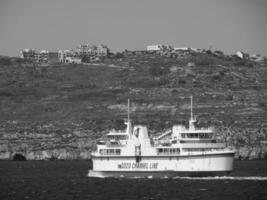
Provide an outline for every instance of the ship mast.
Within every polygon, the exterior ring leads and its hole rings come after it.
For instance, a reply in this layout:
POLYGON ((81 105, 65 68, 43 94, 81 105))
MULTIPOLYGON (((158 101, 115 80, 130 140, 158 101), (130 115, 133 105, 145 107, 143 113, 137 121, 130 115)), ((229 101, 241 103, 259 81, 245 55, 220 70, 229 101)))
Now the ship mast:
POLYGON ((193 112, 193 96, 191 95, 190 99, 191 97, 191 116, 189 122, 189 129, 194 130, 195 128, 194 123, 197 121, 194 119, 193 112))
POLYGON ((128 124, 130 121, 130 99, 128 99, 128 124))
POLYGON ((127 129, 126 130, 128 135, 130 136, 131 134, 131 129, 130 114, 130 99, 128 99, 128 106, 127 119, 127 123, 126 123, 127 125, 127 129))
POLYGON ((193 98, 191 94, 191 120, 193 120, 193 98))

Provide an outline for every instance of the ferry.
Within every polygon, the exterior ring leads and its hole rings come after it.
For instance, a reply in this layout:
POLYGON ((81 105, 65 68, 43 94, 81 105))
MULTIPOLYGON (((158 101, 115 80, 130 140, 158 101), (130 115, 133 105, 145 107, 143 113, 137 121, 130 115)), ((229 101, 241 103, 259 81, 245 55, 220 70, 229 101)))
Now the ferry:
POLYGON ((147 127, 142 125, 137 125, 133 126, 130 119, 130 103, 128 99, 128 118, 126 122, 126 130, 122 131, 117 131, 113 130, 108 133, 105 140, 98 141, 96 151, 92 153, 92 169, 89 170, 88 177, 153 177, 164 178, 184 176, 214 176, 227 175, 233 170, 234 150, 226 146, 225 143, 221 143, 216 140, 213 128, 199 128, 195 127, 196 118, 193 115, 193 100, 191 96, 191 115, 188 128, 182 125, 173 125, 172 129, 165 132, 156 137, 149 137, 147 127))

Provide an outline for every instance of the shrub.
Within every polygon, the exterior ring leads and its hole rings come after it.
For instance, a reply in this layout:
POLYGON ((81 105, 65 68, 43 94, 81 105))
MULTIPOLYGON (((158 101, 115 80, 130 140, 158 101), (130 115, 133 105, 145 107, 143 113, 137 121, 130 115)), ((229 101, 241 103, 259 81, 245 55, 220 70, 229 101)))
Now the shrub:
POLYGON ((250 62, 247 66, 250 68, 253 68, 255 66, 251 63, 250 62))
POLYGON ((11 61, 10 58, 6 57, 0 57, 0 65, 10 66, 11 65, 11 61))
POLYGON ((163 75, 163 69, 162 71, 161 67, 157 66, 150 66, 149 71, 152 76, 155 77, 163 75))
POLYGON ((179 79, 178 83, 184 85, 186 84, 186 80, 184 79, 179 79))
POLYGON ((265 107, 265 102, 261 101, 257 104, 261 107, 265 107))
POLYGON ((228 94, 226 97, 226 100, 231 101, 233 100, 233 95, 232 94, 228 94))
POLYGON ((214 74, 212 77, 212 81, 220 81, 222 78, 220 74, 214 74))
POLYGON ((234 65, 237 66, 245 66, 246 64, 246 62, 242 60, 241 60, 234 62, 234 65))
POLYGON ((124 120, 120 119, 116 119, 112 121, 112 126, 113 124, 114 129, 118 130, 122 130, 126 128, 125 127, 124 120))

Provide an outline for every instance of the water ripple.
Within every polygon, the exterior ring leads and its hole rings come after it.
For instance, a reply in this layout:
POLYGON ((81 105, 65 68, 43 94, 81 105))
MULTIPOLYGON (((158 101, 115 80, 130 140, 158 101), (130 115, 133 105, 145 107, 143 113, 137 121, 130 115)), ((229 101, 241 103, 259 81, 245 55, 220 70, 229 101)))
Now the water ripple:
POLYGON ((245 180, 262 181, 266 181, 267 179, 267 177, 255 176, 240 177, 228 176, 216 176, 214 177, 173 177, 173 179, 181 179, 198 180, 241 180, 239 181, 245 180))

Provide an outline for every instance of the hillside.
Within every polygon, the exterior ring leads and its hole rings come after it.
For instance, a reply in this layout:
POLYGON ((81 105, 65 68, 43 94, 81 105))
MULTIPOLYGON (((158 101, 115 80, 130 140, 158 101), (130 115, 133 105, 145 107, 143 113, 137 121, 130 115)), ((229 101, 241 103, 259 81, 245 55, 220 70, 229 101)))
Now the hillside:
POLYGON ((67 159, 88 158, 97 138, 99 138, 112 128, 120 129, 124 127, 123 120, 127 114, 127 98, 131 99, 131 117, 134 123, 144 124, 148 126, 151 134, 156 134, 160 131, 170 128, 175 123, 181 123, 186 124, 189 117, 189 96, 194 95, 194 112, 198 117, 197 126, 208 126, 212 125, 217 129, 218 135, 230 145, 235 147, 238 151, 237 157, 244 158, 267 158, 267 152, 266 144, 267 130, 267 65, 240 59, 234 56, 218 55, 211 53, 193 53, 179 57, 175 55, 143 52, 124 52, 112 58, 107 58, 95 64, 74 65, 76 64, 41 65, 26 63, 19 59, 0 57, 0 98, 1 102, 0 129, 0 154, 2 158, 10 159, 16 153, 21 153, 29 159, 67 159))

